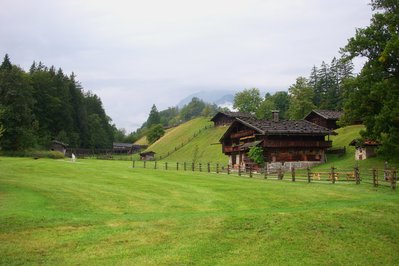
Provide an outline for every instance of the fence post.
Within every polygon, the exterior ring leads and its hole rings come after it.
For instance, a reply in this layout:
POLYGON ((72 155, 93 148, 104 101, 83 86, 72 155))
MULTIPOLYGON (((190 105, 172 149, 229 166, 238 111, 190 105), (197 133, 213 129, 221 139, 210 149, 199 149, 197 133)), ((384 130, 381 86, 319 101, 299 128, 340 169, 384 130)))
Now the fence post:
POLYGON ((278 170, 278 178, 279 180, 283 180, 284 175, 281 165, 278 170))
POLYGON ((391 178, 390 176, 391 180, 391 186, 392 190, 395 190, 396 188, 396 182, 397 184, 396 179, 396 171, 397 170, 393 169, 391 171, 391 178))
POLYGON ((389 174, 388 173, 388 163, 389 162, 385 161, 384 166, 384 180, 387 181, 388 179, 389 174))
POLYGON ((179 162, 176 162, 176 169, 178 172, 179 168, 179 162))
POLYGON ((207 166, 207 170, 209 174, 210 172, 210 163, 208 161, 207 166))
POLYGON ((135 161, 133 159, 132 164, 132 168, 135 168, 135 161))
POLYGON ((373 177, 373 185, 374 187, 378 187, 378 185, 377 172, 375 168, 372 169, 373 177))
POLYGON ((264 179, 267 179, 267 175, 268 175, 267 171, 268 171, 267 163, 265 163, 264 170, 264 179))
POLYGON ((335 169, 333 165, 331 168, 331 171, 332 183, 335 184, 335 169))
POLYGON ((216 166, 216 172, 218 175, 219 171, 219 163, 217 163, 216 166))
POLYGON ((195 164, 196 163, 192 162, 192 171, 195 171, 195 164))
POLYGON ((157 169, 157 161, 155 161, 154 165, 154 169, 157 169))
POLYGON ((295 168, 294 164, 291 168, 291 170, 292 182, 295 182, 295 168))
POLYGON ((144 168, 146 168, 146 161, 144 159, 143 164, 144 162, 144 168))
POLYGON ((227 168, 227 174, 230 175, 230 165, 228 163, 227 168))
POLYGON ((199 163, 199 171, 202 172, 202 163, 199 163))
POLYGON ((168 170, 168 164, 169 163, 165 162, 165 170, 168 170))
POLYGON ((249 165, 249 177, 252 178, 252 165, 249 165))
POLYGON ((311 181, 311 175, 310 168, 308 165, 307 169, 307 173, 308 183, 312 182, 311 181))
POLYGON ((360 184, 360 175, 359 168, 357 165, 354 169, 355 178, 356 182, 356 184, 360 184))

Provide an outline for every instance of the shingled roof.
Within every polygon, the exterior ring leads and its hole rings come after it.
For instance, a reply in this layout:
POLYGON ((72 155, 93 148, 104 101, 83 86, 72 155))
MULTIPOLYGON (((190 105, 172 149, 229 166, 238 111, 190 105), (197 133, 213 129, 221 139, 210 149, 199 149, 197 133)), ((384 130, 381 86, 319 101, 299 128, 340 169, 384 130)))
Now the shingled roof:
POLYGON ((324 135, 333 134, 333 131, 310 122, 305 120, 289 121, 276 121, 278 122, 267 120, 259 120, 252 118, 237 118, 236 121, 240 122, 256 130, 261 134, 266 135, 284 134, 293 135, 305 135, 309 134, 314 135, 324 135))
POLYGON ((312 112, 316 113, 317 114, 326 119, 328 119, 337 120, 341 118, 341 117, 344 113, 343 111, 327 110, 313 110, 312 112))
POLYGON ((211 121, 215 121, 214 120, 217 116, 221 114, 229 117, 236 118, 250 118, 255 117, 252 114, 240 112, 218 112, 211 120, 211 121))

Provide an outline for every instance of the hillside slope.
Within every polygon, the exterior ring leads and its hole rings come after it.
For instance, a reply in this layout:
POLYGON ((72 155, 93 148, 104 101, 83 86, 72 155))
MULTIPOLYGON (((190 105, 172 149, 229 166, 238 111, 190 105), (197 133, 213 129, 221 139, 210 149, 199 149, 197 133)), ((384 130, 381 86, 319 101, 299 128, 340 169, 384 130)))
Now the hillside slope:
POLYGON ((219 140, 228 127, 213 127, 213 124, 208 117, 200 117, 189 121, 167 131, 165 135, 153 144, 148 147, 146 151, 154 151, 156 154, 156 159, 175 162, 192 162, 193 160, 197 162, 227 163, 227 157, 222 152, 219 140))
POLYGON ((203 131, 186 145, 166 158, 166 160, 174 161, 179 162, 191 162, 193 161, 205 163, 215 163, 228 164, 228 157, 222 153, 222 148, 219 142, 220 139, 225 132, 228 127, 211 127, 203 131))
POLYGON ((148 145, 148 143, 147 136, 143 136, 135 142, 133 143, 136 145, 148 145))
POLYGON ((166 132, 165 135, 158 140, 147 148, 147 151, 154 151, 157 155, 158 158, 160 156, 165 157, 169 153, 173 152, 174 150, 179 148, 183 145, 187 144, 198 132, 206 127, 212 127, 212 122, 206 117, 198 117, 180 125, 166 132))

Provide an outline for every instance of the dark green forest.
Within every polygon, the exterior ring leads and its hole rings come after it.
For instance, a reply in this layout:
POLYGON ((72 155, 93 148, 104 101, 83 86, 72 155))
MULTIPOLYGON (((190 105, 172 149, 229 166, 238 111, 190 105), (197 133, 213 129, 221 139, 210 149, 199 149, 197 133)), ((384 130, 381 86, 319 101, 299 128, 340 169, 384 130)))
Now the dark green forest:
POLYGON ((0 68, 0 145, 3 150, 11 150, 42 149, 47 147, 53 139, 67 143, 71 147, 96 148, 111 148, 115 129, 111 123, 111 119, 106 115, 99 97, 91 92, 85 92, 73 73, 69 76, 63 73, 62 69, 56 70, 53 66, 49 68, 40 63, 33 63, 28 73, 12 63, 6 54, 0 68))

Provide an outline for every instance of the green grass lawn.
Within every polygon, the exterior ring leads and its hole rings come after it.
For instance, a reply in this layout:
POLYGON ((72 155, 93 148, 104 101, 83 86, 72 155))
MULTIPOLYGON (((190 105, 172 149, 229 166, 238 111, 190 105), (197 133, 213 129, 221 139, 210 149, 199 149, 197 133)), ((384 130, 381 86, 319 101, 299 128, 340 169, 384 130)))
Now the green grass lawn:
POLYGON ((115 161, 79 160, 75 163, 59 160, 0 157, 0 265, 39 264, 67 264, 96 265, 100 264, 171 265, 271 265, 397 265, 399 258, 399 192, 381 187, 376 189, 369 185, 339 184, 328 184, 263 180, 213 174, 142 169, 132 169, 129 162, 115 161))

